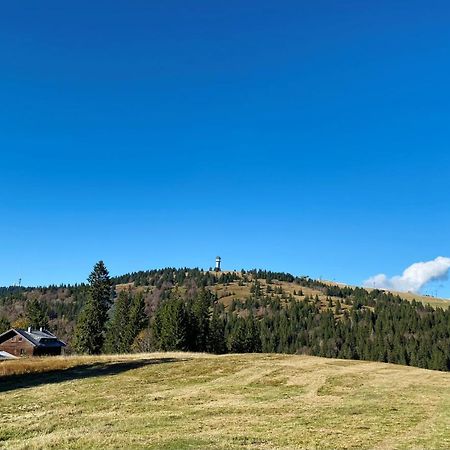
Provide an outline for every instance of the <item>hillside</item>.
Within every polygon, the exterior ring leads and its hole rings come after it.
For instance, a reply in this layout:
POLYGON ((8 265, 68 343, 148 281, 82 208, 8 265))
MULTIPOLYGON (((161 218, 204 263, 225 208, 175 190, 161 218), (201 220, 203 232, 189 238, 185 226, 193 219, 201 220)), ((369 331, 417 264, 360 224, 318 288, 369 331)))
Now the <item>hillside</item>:
MULTIPOLYGON (((101 345, 96 352, 116 353, 178 350, 215 353, 287 353, 395 363, 446 371, 450 370, 450 309, 424 304, 422 299, 411 298, 407 301, 389 292, 338 285, 284 273, 256 270, 245 272, 207 272, 197 269, 165 269, 137 272, 108 279, 105 299, 109 320, 104 329, 101 345), (139 323, 129 318, 131 302, 135 302, 135 311, 139 311, 139 323), (123 331, 131 325, 134 332, 123 331)), ((35 327, 48 327, 69 344, 67 348, 68 354, 73 351, 75 323, 89 296, 90 286, 83 284, 72 286, 53 286, 37 288, 0 288, 0 332, 11 326, 25 328, 31 323, 35 327)))
POLYGON ((305 356, 256 354, 219 356, 183 353, 161 353, 121 356, 80 357, 0 362, 0 373, 48 371, 44 373, 3 376, 0 380, 0 444, 8 448, 152 448, 156 449, 219 448, 233 449, 248 448, 270 449, 275 448, 450 448, 450 376, 445 373, 382 363, 336 360, 305 356))
MULTIPOLYGON (((225 284, 219 284, 212 290, 218 294, 219 298, 223 301, 225 305, 229 304, 233 300, 243 299, 251 295, 250 289, 251 283, 240 284, 238 280, 225 284)), ((432 297, 409 292, 386 291, 404 300, 420 302, 425 305, 447 309, 450 305, 450 300, 436 297, 432 297)), ((317 295, 325 307, 329 297, 321 285, 313 287, 301 287, 305 296, 315 297, 317 295)), ((288 295, 295 295, 298 299, 302 297, 296 294, 299 292, 298 283, 290 281, 282 281, 276 280, 271 283, 281 287, 283 292, 288 295)), ((339 288, 348 288, 352 289, 359 288, 358 286, 352 286, 340 283, 325 281, 320 281, 316 283, 339 288)), ((263 279, 258 279, 262 285, 264 289, 267 287, 267 280, 263 279)), ((369 292, 374 291, 372 288, 364 288, 369 292)), ((237 276, 242 277, 239 271, 237 276)), ((282 298, 282 296, 278 294, 278 298, 282 298)), ((277 296, 276 291, 273 295, 277 296)))
MULTIPOLYGON (((176 288, 181 292, 188 294, 200 286, 204 286, 216 295, 221 303, 227 307, 234 301, 243 301, 252 296, 252 288, 256 279, 261 284, 262 292, 266 293, 270 288, 270 296, 283 302, 291 296, 300 301, 307 297, 319 299, 323 309, 327 307, 330 296, 334 302, 338 299, 329 292, 330 288, 354 290, 355 287, 333 282, 312 280, 306 277, 294 277, 290 275, 256 270, 244 273, 238 271, 217 273, 203 271, 196 269, 167 269, 136 272, 112 278, 116 295, 123 290, 130 290, 134 292, 142 292, 145 296, 149 316, 155 311, 161 299, 167 298, 168 292, 176 288), (265 274, 270 274, 269 280, 265 274)), ((26 327, 26 303, 32 300, 41 301, 48 306, 51 327, 63 339, 69 342, 73 333, 74 323, 86 299, 88 287, 84 284, 36 287, 0 287, 0 332, 2 327, 2 318, 6 323, 26 327)), ((449 300, 408 293, 392 292, 394 296, 409 301, 415 301, 438 308, 448 309, 450 305, 449 300)), ((366 289, 368 293, 374 289, 366 289)))
MULTIPOLYGON (((273 288, 272 293, 275 298, 282 299, 290 295, 294 295, 297 299, 301 299, 306 296, 313 297, 318 296, 325 307, 329 297, 326 291, 326 287, 346 288, 353 289, 362 287, 347 285, 347 284, 328 281, 311 280, 310 286, 306 286, 301 282, 303 295, 298 295, 299 291, 299 279, 310 280, 308 277, 302 277, 287 281, 274 278, 279 274, 275 273, 270 281, 263 277, 254 275, 255 271, 244 273, 237 271, 226 271, 219 274, 212 272, 206 272, 211 278, 215 280, 210 288, 211 291, 217 294, 219 299, 227 306, 234 300, 242 300, 251 296, 252 281, 258 280, 261 284, 264 291, 269 283, 273 288), (230 281, 221 279, 222 276, 228 276, 234 278, 230 281), (282 293, 277 293, 276 287, 281 288, 282 293)), ((441 298, 428 296, 410 292, 384 291, 407 301, 415 301, 423 304, 446 309, 450 307, 450 300, 441 298)), ((138 288, 135 282, 117 284, 117 290, 130 289, 146 290, 142 287, 138 288)), ((363 288, 369 292, 374 291, 372 288, 363 288)))

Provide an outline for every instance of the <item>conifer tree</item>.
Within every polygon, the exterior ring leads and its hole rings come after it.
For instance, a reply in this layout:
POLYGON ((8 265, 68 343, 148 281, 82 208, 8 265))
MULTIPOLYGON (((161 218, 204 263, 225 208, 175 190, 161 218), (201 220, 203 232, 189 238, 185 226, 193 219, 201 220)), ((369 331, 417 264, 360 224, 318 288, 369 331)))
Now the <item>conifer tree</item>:
POLYGON ((202 352, 206 351, 209 328, 210 316, 210 304, 211 306, 210 294, 206 289, 202 289, 197 295, 192 304, 191 327, 191 344, 190 346, 192 350, 202 352))
POLYGON ((215 308, 212 315, 210 323, 208 332, 207 347, 207 351, 211 353, 220 354, 226 353, 225 330, 225 322, 220 316, 219 312, 217 308, 215 308))
POLYGON ((105 329, 108 316, 108 312, 111 302, 111 282, 108 271, 102 261, 98 261, 88 279, 90 285, 87 302, 80 314, 76 327, 74 341, 74 347, 76 351, 80 353, 97 354, 101 353, 105 338, 105 329))
POLYGON ((129 316, 131 301, 131 292, 121 291, 114 305, 114 309, 112 317, 108 325, 105 343, 105 351, 108 353, 125 353, 129 351, 127 331, 129 324, 129 316))
POLYGON ((8 319, 2 316, 1 318, 0 316, 0 335, 11 328, 11 325, 8 319))
POLYGON ((237 317, 235 321, 233 326, 228 336, 228 348, 231 353, 242 353, 246 352, 247 332, 244 318, 237 317))
POLYGON ((189 322, 189 316, 184 302, 180 298, 176 297, 167 300, 159 307, 155 315, 154 324, 154 332, 157 345, 160 349, 165 351, 176 350, 188 350, 189 322))
POLYGON ((428 367, 429 368, 431 369, 444 371, 449 370, 448 363, 449 365, 449 361, 444 352, 439 348, 434 347, 433 351, 432 349, 430 361, 428 367))
POLYGON ((115 303, 113 314, 109 322, 106 335, 105 347, 105 351, 109 353, 126 353, 130 352, 133 343, 136 337, 143 329, 147 324, 147 317, 145 313, 145 303, 142 293, 137 293, 134 297, 130 291, 121 291, 115 303))
POLYGON ((259 321, 255 319, 256 318, 251 314, 247 320, 247 339, 252 343, 248 350, 254 353, 262 351, 262 346, 260 332, 260 326, 259 321))
POLYGON ((137 294, 133 296, 130 307, 128 317, 128 323, 125 328, 126 344, 124 347, 124 351, 128 352, 131 351, 132 346, 136 338, 141 331, 147 326, 148 322, 148 317, 145 311, 145 300, 142 292, 138 292, 137 294))
POLYGON ((33 329, 37 329, 41 328, 48 329, 49 325, 48 308, 46 304, 36 299, 32 299, 26 303, 26 318, 29 326, 33 329))

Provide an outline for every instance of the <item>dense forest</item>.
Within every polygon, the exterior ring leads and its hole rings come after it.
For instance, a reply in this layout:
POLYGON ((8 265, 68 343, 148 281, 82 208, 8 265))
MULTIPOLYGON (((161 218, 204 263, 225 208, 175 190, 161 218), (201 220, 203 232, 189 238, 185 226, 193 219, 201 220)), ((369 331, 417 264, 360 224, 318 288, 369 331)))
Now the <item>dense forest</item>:
POLYGON ((69 348, 82 352, 117 352, 167 350, 203 351, 215 353, 240 352, 273 352, 306 354, 335 358, 370 360, 403 364, 438 370, 450 370, 450 309, 435 308, 415 301, 409 302, 385 291, 345 287, 323 283, 306 277, 295 277, 290 274, 258 270, 216 273, 199 269, 175 268, 136 272, 110 278, 105 267, 96 268, 102 273, 95 278, 95 269, 87 284, 26 288, 20 287, 0 288, 0 332, 11 326, 47 326, 70 344, 69 348), (104 324, 95 337, 90 324, 96 310, 104 324), (229 295, 238 290, 243 294, 229 295))

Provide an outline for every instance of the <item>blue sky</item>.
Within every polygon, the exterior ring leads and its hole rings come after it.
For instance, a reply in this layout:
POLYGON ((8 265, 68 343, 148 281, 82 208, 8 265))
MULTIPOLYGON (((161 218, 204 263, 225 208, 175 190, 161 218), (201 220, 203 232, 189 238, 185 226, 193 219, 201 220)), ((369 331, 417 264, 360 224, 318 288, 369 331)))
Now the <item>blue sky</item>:
MULTIPOLYGON (((0 285, 9 285, 21 278, 26 285, 84 281, 96 260, 103 259, 113 274, 165 266, 211 266, 219 253, 226 269, 259 267, 359 284, 375 274, 400 275, 411 263, 449 256, 450 92, 450 7, 447 2, 406 1, 398 2, 168 1, 161 2, 125 1, 34 2, 30 1, 4 3, 0 17, 0 285)), ((450 282, 440 281, 422 289, 450 297, 450 282)))

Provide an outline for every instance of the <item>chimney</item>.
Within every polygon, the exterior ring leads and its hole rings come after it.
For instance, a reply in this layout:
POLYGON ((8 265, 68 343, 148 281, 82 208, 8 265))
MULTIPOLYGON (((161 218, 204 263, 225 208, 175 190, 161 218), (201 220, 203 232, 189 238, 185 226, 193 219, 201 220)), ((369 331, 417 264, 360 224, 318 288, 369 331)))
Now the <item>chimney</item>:
POLYGON ((27 333, 31 333, 32 329, 31 326, 29 326, 27 331, 29 332, 27 333))

